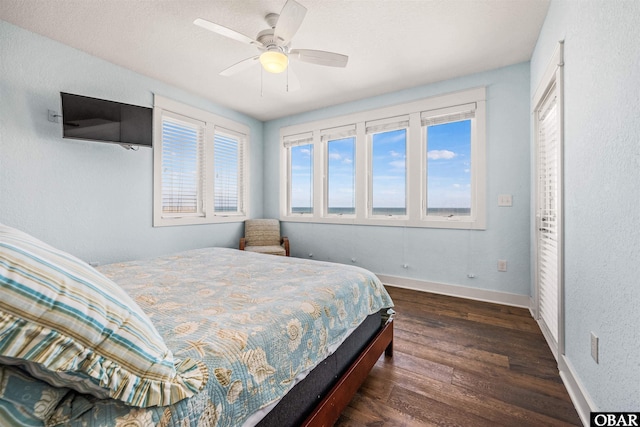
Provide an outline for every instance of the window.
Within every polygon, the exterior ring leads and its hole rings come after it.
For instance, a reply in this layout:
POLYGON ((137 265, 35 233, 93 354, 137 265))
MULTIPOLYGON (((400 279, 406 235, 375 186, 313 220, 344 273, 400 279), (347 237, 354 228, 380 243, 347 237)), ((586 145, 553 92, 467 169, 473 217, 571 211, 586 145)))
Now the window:
POLYGON ((204 135, 204 123, 181 116, 167 112, 163 116, 162 126, 161 177, 162 199, 161 207, 163 216, 202 216, 203 210, 202 201, 202 187, 201 170, 198 166, 202 160, 202 151, 204 135))
POLYGON ((243 195, 242 177, 243 175, 243 154, 244 136, 235 132, 223 129, 216 129, 214 137, 214 208, 215 212, 242 213, 243 195))
POLYGON ((313 214, 313 165, 314 155, 312 140, 310 134, 289 137, 285 143, 288 150, 289 158, 288 165, 289 199, 288 213, 293 214, 313 214))
POLYGON ((355 215, 355 157, 356 151, 355 140, 355 126, 350 125, 343 128, 326 130, 322 132, 321 140, 326 143, 327 157, 327 182, 326 191, 327 199, 326 203, 328 215, 355 215))
POLYGON ((246 126, 156 95, 154 102, 154 226, 181 225, 218 222, 243 221, 246 215, 246 172, 247 144, 249 132, 246 126))
POLYGON ((281 173, 281 220, 419 227, 484 229, 486 222, 486 200, 485 88, 478 88, 400 105, 312 123, 299 124, 281 129, 282 146, 281 159, 285 167, 281 173))
POLYGON ((475 113, 475 104, 439 110, 425 112, 421 114, 425 147, 426 160, 426 194, 425 215, 435 217, 470 217, 472 213, 472 161, 471 157, 472 139, 472 123, 475 113))
POLYGON ((396 118, 366 123, 366 132, 370 140, 371 160, 370 171, 370 179, 369 216, 389 216, 406 215, 406 185, 407 177, 406 160, 407 128, 409 124, 408 117, 404 118, 396 118))

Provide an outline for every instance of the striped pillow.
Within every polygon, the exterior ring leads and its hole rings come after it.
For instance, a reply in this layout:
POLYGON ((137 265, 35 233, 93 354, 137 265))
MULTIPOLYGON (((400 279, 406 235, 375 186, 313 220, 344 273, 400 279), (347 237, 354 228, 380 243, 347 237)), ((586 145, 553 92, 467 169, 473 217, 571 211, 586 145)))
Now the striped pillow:
POLYGON ((88 387, 94 396, 115 398, 131 406, 145 407, 169 405, 195 394, 203 388, 208 378, 206 365, 190 359, 177 361, 145 313, 120 287, 84 262, 62 251, 56 249, 23 232, 0 224, 0 359, 4 364, 34 365, 28 371, 48 382, 86 392, 88 387))

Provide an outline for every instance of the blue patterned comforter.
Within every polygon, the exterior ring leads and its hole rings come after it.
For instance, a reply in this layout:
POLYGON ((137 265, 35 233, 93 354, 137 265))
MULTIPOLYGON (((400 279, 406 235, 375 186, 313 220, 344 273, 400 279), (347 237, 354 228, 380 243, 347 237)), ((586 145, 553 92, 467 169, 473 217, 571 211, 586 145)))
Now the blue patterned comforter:
POLYGON ((117 427, 126 425, 159 426, 239 426, 257 421, 250 416, 278 400, 295 384, 296 378, 304 375, 335 350, 365 317, 393 304, 385 289, 375 275, 361 268, 337 264, 258 254, 223 248, 205 248, 147 260, 101 266, 99 270, 126 290, 149 316, 176 358, 192 358, 201 360, 208 366, 209 376, 206 388, 195 396, 172 406, 140 409, 128 407, 114 400, 102 400, 71 394, 56 411, 60 419, 74 418, 72 426, 95 425, 117 427))

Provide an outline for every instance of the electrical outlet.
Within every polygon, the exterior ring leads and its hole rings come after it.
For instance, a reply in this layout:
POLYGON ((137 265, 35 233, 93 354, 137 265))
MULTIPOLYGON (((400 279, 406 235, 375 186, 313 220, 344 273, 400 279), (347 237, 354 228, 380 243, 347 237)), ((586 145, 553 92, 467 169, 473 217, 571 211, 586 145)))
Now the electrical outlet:
POLYGON ((498 260, 497 265, 497 270, 501 272, 506 272, 507 270, 507 261, 505 260, 498 260))
POLYGON ((591 355, 595 362, 598 363, 599 356, 598 351, 599 353, 599 339, 592 331, 591 334, 591 355))
POLYGON ((500 194, 498 197, 498 206, 503 207, 510 207, 514 204, 513 203, 512 195, 508 194, 500 194))

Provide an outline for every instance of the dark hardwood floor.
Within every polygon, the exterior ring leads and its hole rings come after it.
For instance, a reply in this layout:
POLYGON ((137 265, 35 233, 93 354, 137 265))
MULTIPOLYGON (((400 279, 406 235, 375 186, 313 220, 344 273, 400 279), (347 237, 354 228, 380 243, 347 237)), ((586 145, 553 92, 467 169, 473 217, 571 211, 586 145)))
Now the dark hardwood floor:
POLYGON ((524 309, 396 288, 387 287, 396 305, 394 352, 392 358, 381 357, 369 376, 335 425, 340 427, 423 426, 582 426, 558 373, 557 364, 530 312, 524 309))

